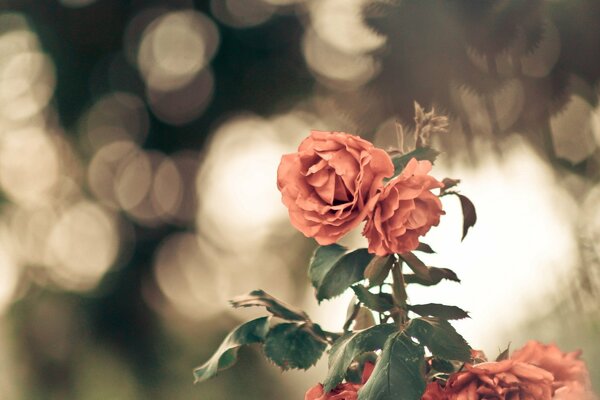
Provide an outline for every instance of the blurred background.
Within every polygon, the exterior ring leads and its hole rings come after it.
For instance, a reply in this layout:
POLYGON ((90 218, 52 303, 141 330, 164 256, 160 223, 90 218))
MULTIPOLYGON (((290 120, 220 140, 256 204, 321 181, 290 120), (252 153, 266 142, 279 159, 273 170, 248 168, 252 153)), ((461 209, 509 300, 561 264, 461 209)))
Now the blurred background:
MULTIPOLYGON (((317 306, 306 278, 306 267, 315 243, 292 229, 274 182, 280 155, 293 151, 311 128, 357 133, 383 147, 396 145, 395 120, 412 129, 414 101, 450 116, 450 133, 434 140, 442 153, 433 175, 462 179, 461 191, 475 201, 480 221, 461 244, 461 213, 455 199, 444 199, 447 216, 426 240, 438 253, 425 259, 431 264, 456 270, 463 284, 445 283, 438 288, 410 288, 413 302, 446 302, 470 310, 472 319, 455 324, 473 345, 493 357, 510 342, 518 348, 528 337, 557 343, 568 350, 583 348, 595 383, 600 388, 600 47, 600 2, 593 0, 467 1, 395 0, 0 0, 0 399, 301 399, 305 390, 324 377, 326 360, 309 372, 280 372, 255 349, 242 350, 239 365, 207 383, 192 385, 192 368, 205 362, 232 326, 261 314, 259 310, 230 311, 227 299, 259 287, 286 301, 306 308, 313 319, 330 329, 341 329, 349 295, 317 306)), ((362 246, 360 237, 350 235, 344 242, 362 246)))

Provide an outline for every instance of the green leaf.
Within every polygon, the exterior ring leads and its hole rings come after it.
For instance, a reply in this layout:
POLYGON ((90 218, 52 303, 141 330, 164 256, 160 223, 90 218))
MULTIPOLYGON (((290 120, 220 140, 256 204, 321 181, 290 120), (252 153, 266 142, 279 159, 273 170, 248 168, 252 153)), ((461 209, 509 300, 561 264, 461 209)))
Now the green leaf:
POLYGON ((394 177, 400 174, 404 169, 408 163, 413 157, 420 161, 423 160, 427 160, 433 163, 435 162, 435 160, 440 153, 433 149, 426 147, 422 147, 405 154, 392 157, 392 161, 394 166, 394 177))
POLYGON ((324 382, 324 391, 328 392, 337 386, 343 379, 347 371, 353 360, 363 353, 374 351, 383 348, 387 338, 398 329, 393 324, 384 324, 380 325, 376 325, 363 331, 347 334, 336 340, 331 349, 329 355, 329 367, 328 374, 324 382))
POLYGON ((361 285, 353 285, 352 288, 360 302, 372 310, 379 312, 383 312, 388 311, 394 307, 393 300, 391 295, 387 293, 380 293, 376 294, 372 293, 365 287, 361 285))
POLYGON ((354 283, 364 279, 364 273, 367 266, 374 256, 368 253, 367 249, 360 249, 350 252, 346 252, 346 248, 333 243, 333 245, 318 247, 311 260, 309 268, 309 276, 313 286, 316 290, 316 296, 319 303, 323 300, 332 298, 341 294, 354 283))
POLYGON ((377 362, 378 358, 377 354, 374 352, 368 352, 357 356, 348 369, 344 378, 347 382, 351 383, 362 384, 362 377, 364 369, 366 363, 370 363, 374 366, 377 362))
POLYGON ((358 393, 358 400, 420 400, 426 386, 424 350, 423 346, 416 343, 403 333, 399 332, 390 336, 386 342, 379 360, 370 378, 358 393))
POLYGON ((404 276, 406 284, 415 283, 420 284, 426 286, 430 286, 434 285, 438 283, 443 279, 452 280, 450 281, 460 282, 460 280, 457 276, 455 272, 447 268, 443 268, 429 267, 430 279, 425 279, 421 278, 414 274, 405 274, 404 276))
POLYGON ((452 327, 448 321, 442 319, 431 317, 422 317, 411 320, 405 331, 408 335, 415 337, 419 342, 427 347, 434 356, 449 360, 454 360, 467 361, 470 359, 471 349, 463 337, 452 327))
POLYGON ((509 358, 510 350, 510 343, 505 350, 500 353, 497 357, 495 361, 501 361, 505 360, 509 358))
POLYGON ((465 196, 461 194, 456 194, 459 198, 463 214, 463 231, 461 241, 465 238, 469 229, 474 226, 477 220, 477 216, 475 208, 473 202, 465 196))
POLYGON ((326 342, 319 340, 306 324, 288 323, 282 323, 272 327, 266 337, 264 347, 265 355, 273 362, 284 370, 292 368, 303 369, 307 369, 314 365, 320 358, 327 345, 326 342))
POLYGON ((451 362, 450 361, 435 357, 434 356, 431 360, 431 366, 435 371, 445 373, 452 373, 456 371, 456 366, 451 362))
POLYGON ((453 188, 459 184, 460 183, 460 179, 445 178, 441 181, 444 185, 444 186, 441 190, 440 196, 441 195, 442 195, 448 191, 449 189, 453 188))
POLYGON ((194 370, 195 382, 201 382, 213 377, 220 371, 230 367, 237 361, 237 354, 240 346, 263 342, 267 334, 269 327, 269 322, 268 317, 261 317, 238 326, 231 332, 227 336, 213 356, 204 364, 194 370))
POLYGON ((361 330, 366 329, 375 325, 376 323, 372 311, 365 307, 359 306, 358 312, 354 319, 353 330, 361 330))
POLYGON ((388 255, 383 257, 379 256, 374 256, 367 266, 365 270, 364 277, 369 280, 369 286, 372 287, 381 285, 387 277, 392 266, 394 261, 393 257, 388 255))
POLYGON ((409 310, 414 312, 422 316, 429 316, 438 317, 442 319, 448 320, 469 318, 468 313, 460 308, 455 306, 449 306, 441 304, 429 303, 430 304, 414 305, 409 306, 409 310))
POLYGON ((418 251, 423 252, 429 254, 435 254, 435 252, 428 244, 420 242, 416 250, 415 248, 415 251, 418 251))
POLYGON ((295 321, 305 321, 309 320, 308 315, 303 311, 293 306, 287 304, 275 298, 262 290, 254 290, 248 294, 235 297, 230 302, 234 308, 257 306, 264 306, 269 312, 275 316, 286 320, 295 321))
POLYGON ((425 280, 431 280, 431 275, 428 267, 417 257, 413 253, 407 252, 409 253, 404 253, 399 256, 406 262, 409 267, 415 274, 418 278, 425 280))

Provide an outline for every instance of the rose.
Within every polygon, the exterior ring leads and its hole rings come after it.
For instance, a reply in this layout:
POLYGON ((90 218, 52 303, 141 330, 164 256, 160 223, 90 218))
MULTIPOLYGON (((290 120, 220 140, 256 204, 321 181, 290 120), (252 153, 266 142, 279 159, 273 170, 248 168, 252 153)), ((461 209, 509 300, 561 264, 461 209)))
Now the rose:
POLYGON ((384 178, 393 176, 394 168, 390 158, 386 152, 375 147, 369 142, 359 137, 340 132, 313 131, 300 145, 297 153, 284 155, 278 169, 277 185, 282 194, 282 201, 288 209, 292 225, 308 237, 314 237, 319 244, 326 245, 334 243, 342 236, 362 222, 373 209, 384 178))
POLYGON ((579 359, 581 352, 579 351, 564 353, 555 345, 545 345, 536 341, 529 341, 526 345, 512 354, 511 359, 520 362, 525 362, 546 370, 553 374, 554 378, 554 399, 569 400, 573 399, 582 400, 593 400, 598 398, 592 392, 590 377, 588 370, 584 362, 579 359))
POLYGON ((448 400, 476 400, 485 398, 503 400, 521 399, 526 400, 551 400, 553 391, 552 387, 553 377, 551 373, 533 365, 509 359, 497 362, 488 362, 475 365, 465 364, 465 371, 454 374, 448 379, 445 389, 448 400))
POLYGON ((413 157, 399 176, 393 179, 384 187, 373 212, 369 216, 362 234, 369 240, 369 252, 382 256, 392 253, 404 253, 417 249, 419 242, 419 237, 427 233, 431 227, 439 224, 440 216, 444 214, 440 200, 430 190, 443 187, 443 184, 427 174, 431 169, 431 163, 427 161, 418 161, 413 157))
POLYGON ((330 392, 328 393, 324 393, 323 384, 318 384, 309 390, 305 395, 305 400, 357 400, 358 396, 358 391, 362 385, 346 383, 342 383, 330 392))
POLYGON ((366 382, 370 376, 374 368, 374 364, 367 362, 364 365, 361 380, 361 384, 347 383, 342 383, 336 386, 332 391, 325 393, 324 390, 323 385, 319 383, 307 391, 305 395, 305 400, 357 400, 358 396, 358 391, 366 382))
POLYGON ((427 385, 424 393, 421 400, 447 400, 447 396, 441 386, 436 382, 432 382, 427 385))

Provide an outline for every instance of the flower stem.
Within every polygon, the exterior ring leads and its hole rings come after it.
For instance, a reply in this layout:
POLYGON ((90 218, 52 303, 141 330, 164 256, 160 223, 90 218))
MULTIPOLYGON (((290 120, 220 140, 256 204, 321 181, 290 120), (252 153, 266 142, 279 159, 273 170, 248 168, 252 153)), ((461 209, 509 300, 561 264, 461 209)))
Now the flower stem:
POLYGON ((397 310, 394 314, 394 319, 399 326, 399 327, 408 321, 407 310, 407 304, 406 302, 408 297, 406 291, 406 286, 402 270, 402 261, 397 259, 392 268, 392 277, 393 281, 392 285, 393 297, 397 310))

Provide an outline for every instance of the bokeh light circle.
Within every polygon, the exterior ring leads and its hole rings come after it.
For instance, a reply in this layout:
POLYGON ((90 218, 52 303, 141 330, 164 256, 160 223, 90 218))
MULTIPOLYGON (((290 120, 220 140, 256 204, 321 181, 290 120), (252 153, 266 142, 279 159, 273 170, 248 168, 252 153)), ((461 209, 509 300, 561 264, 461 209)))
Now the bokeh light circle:
POLYGON ((217 28, 212 20, 203 14, 192 10, 168 12, 155 20, 143 32, 137 55, 137 64, 148 87, 161 91, 168 91, 178 89, 188 84, 211 60, 219 46, 219 36, 217 28))

